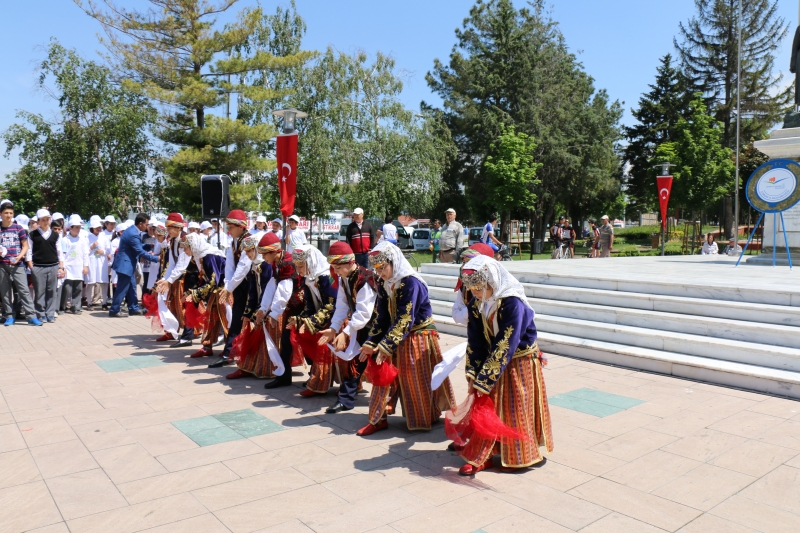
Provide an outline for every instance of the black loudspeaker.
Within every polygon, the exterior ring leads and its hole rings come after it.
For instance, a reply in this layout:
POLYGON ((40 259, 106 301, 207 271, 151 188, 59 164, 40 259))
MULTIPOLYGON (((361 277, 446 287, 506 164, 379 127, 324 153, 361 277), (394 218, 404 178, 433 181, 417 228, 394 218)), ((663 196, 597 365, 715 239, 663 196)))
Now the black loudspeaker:
POLYGON ((229 176, 223 174, 219 175, 202 175, 201 182, 202 216, 204 219, 221 218, 227 215, 230 209, 230 204, 229 189, 231 180, 229 176))

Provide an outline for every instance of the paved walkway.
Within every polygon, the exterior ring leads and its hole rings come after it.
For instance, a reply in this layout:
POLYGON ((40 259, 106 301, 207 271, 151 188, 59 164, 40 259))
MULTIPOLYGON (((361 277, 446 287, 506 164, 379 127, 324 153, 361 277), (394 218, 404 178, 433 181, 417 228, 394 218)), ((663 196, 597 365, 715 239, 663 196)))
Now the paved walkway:
MULTIPOLYGON (((456 476, 462 460, 448 452, 441 425, 429 433, 408 434, 401 417, 390 417, 390 430, 365 439, 353 434, 365 421, 365 397, 351 413, 323 414, 334 397, 303 399, 295 387, 265 396, 262 380, 225 381, 226 369, 208 370, 203 362, 186 358, 190 350, 170 350, 154 343, 146 318, 110 319, 84 312, 81 317, 65 316, 52 326, 0 328, 0 531, 125 533, 139 531, 179 533, 254 532, 435 533, 567 532, 602 533, 681 531, 685 533, 800 532, 800 402, 553 356, 545 372, 554 423, 555 452, 543 467, 516 474, 483 471, 474 480, 456 476)), ((452 380, 461 399, 466 386, 458 369, 452 380)), ((443 346, 455 345, 461 339, 443 336, 443 346)))

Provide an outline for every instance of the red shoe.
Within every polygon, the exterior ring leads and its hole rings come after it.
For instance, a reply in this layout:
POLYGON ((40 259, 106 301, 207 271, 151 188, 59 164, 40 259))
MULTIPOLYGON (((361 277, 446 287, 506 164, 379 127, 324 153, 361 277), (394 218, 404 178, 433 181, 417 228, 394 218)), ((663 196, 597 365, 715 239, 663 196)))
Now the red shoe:
POLYGON ((493 461, 490 457, 484 464, 479 466, 475 466, 469 463, 462 466, 458 473, 459 475, 464 476, 473 476, 479 472, 492 467, 493 465, 493 461))
POLYGON ((324 393, 319 393, 312 391, 308 389, 304 389, 299 393, 301 396, 309 398, 309 397, 313 397, 318 395, 322 395, 324 393))
POLYGON ((244 377, 246 377, 249 373, 246 372, 240 369, 237 369, 237 370, 230 374, 226 375, 226 379, 238 379, 244 377))
POLYGON ((370 423, 365 426, 359 430, 356 434, 363 437, 371 435, 379 431, 388 429, 388 420, 383 420, 376 425, 370 423))
POLYGON ((202 357, 209 356, 213 355, 213 351, 212 349, 208 349, 204 347, 204 348, 201 349, 190 355, 190 358, 197 358, 202 357))
POLYGON ((156 342, 164 342, 168 341, 173 340, 173 339, 172 335, 168 333, 164 333, 163 335, 156 339, 156 342))

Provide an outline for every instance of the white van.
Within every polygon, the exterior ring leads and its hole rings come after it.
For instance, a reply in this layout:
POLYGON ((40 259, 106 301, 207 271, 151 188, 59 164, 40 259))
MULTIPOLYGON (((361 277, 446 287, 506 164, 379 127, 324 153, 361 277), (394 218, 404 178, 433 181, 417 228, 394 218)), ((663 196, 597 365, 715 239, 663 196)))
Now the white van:
POLYGON ((431 230, 427 228, 421 228, 419 229, 414 229, 412 235, 412 239, 413 247, 416 252, 423 251, 429 251, 430 249, 431 230))

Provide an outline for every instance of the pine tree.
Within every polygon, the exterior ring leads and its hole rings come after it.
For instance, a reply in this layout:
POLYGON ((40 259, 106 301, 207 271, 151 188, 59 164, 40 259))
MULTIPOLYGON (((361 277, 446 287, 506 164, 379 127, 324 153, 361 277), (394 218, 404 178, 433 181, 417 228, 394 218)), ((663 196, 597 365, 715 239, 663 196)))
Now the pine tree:
POLYGON ((157 137, 178 148, 162 164, 167 180, 165 206, 197 216, 201 204, 199 179, 202 174, 227 173, 239 181, 262 178, 274 168, 274 160, 263 158, 259 146, 267 145, 277 132, 271 123, 247 124, 238 119, 212 115, 207 111, 225 104, 232 92, 252 100, 274 98, 275 90, 265 87, 253 87, 241 82, 249 72, 292 68, 314 56, 310 51, 280 56, 264 50, 251 51, 243 47, 263 16, 260 8, 241 10, 236 21, 219 28, 216 17, 232 8, 238 0, 147 0, 151 7, 145 11, 125 9, 108 0, 103 0, 106 10, 90 0, 85 7, 80 0, 74 0, 90 15, 103 25, 107 37, 102 40, 110 52, 110 59, 124 78, 125 84, 161 104, 162 112, 157 137))
POLYGON ((656 148, 660 144, 674 139, 676 123, 683 117, 693 97, 689 86, 689 82, 679 69, 674 66, 672 56, 668 54, 661 58, 654 84, 649 85, 651 90, 639 99, 638 108, 630 110, 637 123, 636 125, 625 128, 625 136, 628 142, 622 157, 630 166, 625 182, 626 191, 629 201, 627 214, 651 212, 657 207, 656 189, 649 166, 656 148))
MULTIPOLYGON (((735 136, 738 41, 738 0, 695 0, 697 15, 679 26, 680 42, 675 38, 674 43, 680 55, 685 74, 698 86, 704 90, 712 114, 723 126, 722 144, 735 149, 735 136)), ((741 139, 762 138, 768 129, 779 121, 787 110, 792 97, 790 87, 782 87, 782 76, 773 74, 775 54, 788 30, 787 22, 777 14, 778 0, 742 0, 741 108, 742 112, 741 139)))

